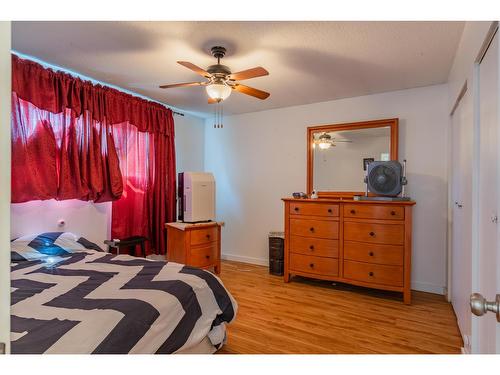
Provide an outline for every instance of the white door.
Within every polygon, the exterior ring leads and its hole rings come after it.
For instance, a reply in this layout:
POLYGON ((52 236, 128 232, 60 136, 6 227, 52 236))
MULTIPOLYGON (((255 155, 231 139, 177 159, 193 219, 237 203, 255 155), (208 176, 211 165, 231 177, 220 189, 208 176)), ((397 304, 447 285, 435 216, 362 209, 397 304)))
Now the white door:
POLYGON ((451 132, 452 136, 452 153, 451 157, 452 175, 452 189, 451 193, 452 213, 452 250, 451 259, 452 263, 451 272, 451 299, 459 327, 464 339, 464 346, 466 351, 470 351, 469 339, 471 334, 471 317, 469 303, 469 299, 471 292, 471 259, 472 237, 472 173, 473 119, 471 107, 471 90, 467 90, 465 94, 460 101, 452 116, 451 132))
MULTIPOLYGON (((474 253, 472 265, 473 269, 472 291, 480 294, 489 301, 495 301, 496 295, 500 293, 500 270, 499 226, 497 218, 499 211, 500 178, 499 149, 500 145, 499 116, 499 49, 497 32, 478 67, 478 82, 479 148, 478 205, 477 227, 478 231, 477 248, 474 253)), ((494 313, 489 312, 481 316, 473 316, 472 323, 472 349, 474 353, 500 353, 500 323, 494 313)))
MULTIPOLYGON (((0 351, 3 351, 1 344, 8 344, 10 337, 10 109, 11 105, 10 101, 11 94, 10 90, 11 74, 10 35, 10 22, 0 21, 0 351)), ((8 345, 6 349, 8 352, 8 345)))

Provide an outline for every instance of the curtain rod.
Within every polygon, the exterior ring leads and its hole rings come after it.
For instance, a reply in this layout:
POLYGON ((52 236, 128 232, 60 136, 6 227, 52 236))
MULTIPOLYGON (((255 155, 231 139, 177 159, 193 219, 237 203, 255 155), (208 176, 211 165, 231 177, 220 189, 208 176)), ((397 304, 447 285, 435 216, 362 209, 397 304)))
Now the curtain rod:
POLYGON ((176 111, 172 110, 172 112, 174 115, 185 116, 184 114, 176 111))

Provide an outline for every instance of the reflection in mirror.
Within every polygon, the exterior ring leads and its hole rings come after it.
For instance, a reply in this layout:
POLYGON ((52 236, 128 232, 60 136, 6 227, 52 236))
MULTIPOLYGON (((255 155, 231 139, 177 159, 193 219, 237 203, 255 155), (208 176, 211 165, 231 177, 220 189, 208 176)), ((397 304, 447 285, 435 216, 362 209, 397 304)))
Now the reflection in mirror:
POLYGON ((374 160, 390 160, 391 138, 391 129, 389 125, 385 127, 334 131, 320 131, 313 133, 313 189, 320 191, 335 191, 342 192, 365 191, 364 177, 367 163, 374 160))

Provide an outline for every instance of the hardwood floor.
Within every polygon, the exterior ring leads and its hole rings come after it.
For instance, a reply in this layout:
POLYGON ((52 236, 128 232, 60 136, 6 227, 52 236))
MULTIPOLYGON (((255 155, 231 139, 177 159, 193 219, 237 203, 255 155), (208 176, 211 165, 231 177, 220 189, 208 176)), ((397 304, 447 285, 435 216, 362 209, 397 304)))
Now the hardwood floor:
POLYGON ((329 282, 296 277, 286 285, 281 277, 269 275, 267 267, 223 260, 220 277, 238 302, 239 308, 236 320, 228 326, 228 342, 218 353, 267 354, 294 353, 370 354, 393 353, 460 353, 462 342, 452 307, 442 296, 420 292, 412 292, 412 306, 403 305, 400 293, 377 291, 338 283, 334 286, 329 282))

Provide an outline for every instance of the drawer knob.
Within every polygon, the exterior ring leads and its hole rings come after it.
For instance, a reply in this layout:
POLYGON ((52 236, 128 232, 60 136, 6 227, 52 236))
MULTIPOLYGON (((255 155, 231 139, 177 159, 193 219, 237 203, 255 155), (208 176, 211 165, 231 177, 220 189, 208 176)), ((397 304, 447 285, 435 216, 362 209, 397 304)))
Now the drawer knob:
POLYGON ((314 227, 311 227, 310 230, 312 232, 314 232, 314 227))
POLYGON ((356 211, 353 209, 351 210, 350 211, 351 214, 355 214, 356 211))
POLYGON ((374 276, 374 273, 373 272, 369 272, 369 276, 374 276))
POLYGON ((391 215, 394 216, 396 215, 396 212, 395 211, 391 211, 391 215))
POLYGON ((299 207, 295 207, 294 209, 297 213, 299 211, 299 207))
POLYGON ((369 253, 369 256, 374 256, 374 254, 371 250, 369 253))
POLYGON ((312 245, 310 245, 309 248, 311 251, 314 250, 314 246, 312 245))
POLYGON ((374 232, 370 232, 369 234, 372 238, 373 236, 374 238, 375 234, 374 232))
POLYGON ((312 268, 314 268, 314 263, 310 263, 310 265, 308 265, 312 268))
POLYGON ((210 238, 210 234, 207 234, 206 237, 208 240, 210 238))
POLYGON ((210 259, 210 255, 206 255, 206 259, 210 259))
POLYGON ((332 213, 332 209, 330 207, 328 210, 328 213, 332 213))

